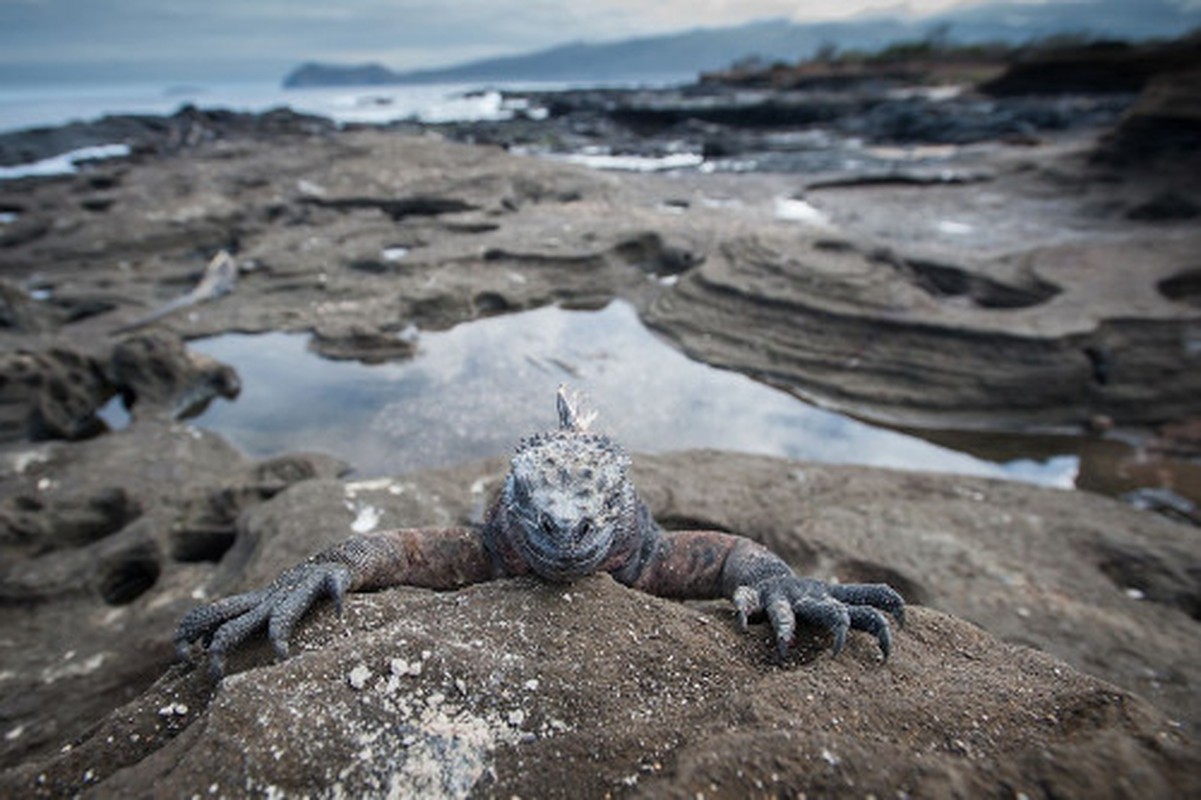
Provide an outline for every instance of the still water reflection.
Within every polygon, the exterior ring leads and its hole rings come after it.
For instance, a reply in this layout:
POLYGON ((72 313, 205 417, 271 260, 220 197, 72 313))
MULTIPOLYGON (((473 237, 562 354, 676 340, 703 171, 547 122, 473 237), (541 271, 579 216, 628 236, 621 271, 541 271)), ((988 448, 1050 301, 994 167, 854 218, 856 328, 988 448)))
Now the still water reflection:
POLYGON ((326 360, 306 350, 307 337, 293 334, 225 335, 190 343, 194 347, 237 368, 245 388, 236 403, 216 402, 195 424, 222 434, 251 455, 264 456, 299 450, 323 450, 351 463, 361 476, 380 476, 424 468, 450 466, 483 457, 510 453, 518 438, 554 425, 554 392, 562 382, 585 391, 600 414, 596 428, 617 437, 630 451, 659 452, 706 447, 795 458, 1002 477, 1065 487, 1072 486, 1079 465, 1076 456, 1059 454, 995 463, 818 408, 738 374, 692 361, 648 331, 628 304, 615 301, 601 311, 569 311, 554 307, 492 318, 421 336, 418 355, 410 361, 371 366, 326 360))

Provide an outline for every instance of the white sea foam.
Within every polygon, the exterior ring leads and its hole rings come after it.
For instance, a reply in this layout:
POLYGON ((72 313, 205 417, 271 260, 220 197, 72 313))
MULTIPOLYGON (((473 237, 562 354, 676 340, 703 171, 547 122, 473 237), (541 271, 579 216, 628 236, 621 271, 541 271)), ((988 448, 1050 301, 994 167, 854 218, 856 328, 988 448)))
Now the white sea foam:
POLYGON ((185 105, 245 112, 261 112, 285 106, 302 113, 324 116, 339 123, 382 124, 409 119, 432 123, 481 120, 505 120, 521 115, 544 120, 549 112, 524 98, 503 95, 502 90, 549 90, 596 85, 590 82, 505 82, 481 89, 478 84, 458 83, 348 87, 322 87, 287 89, 266 83, 179 87, 145 84, 100 86, 0 87, 0 132, 34 127, 62 125, 72 121, 89 121, 108 114, 137 114, 170 115, 185 105))
POLYGON ((130 146, 123 144, 108 144, 81 148, 35 162, 0 168, 0 180, 30 177, 40 177, 71 174, 75 173, 79 162, 129 156, 130 146))
POLYGON ((969 234, 973 232, 973 226, 965 223, 949 220, 941 220, 936 223, 936 229, 941 233, 954 236, 960 236, 969 234))
POLYGON ((694 168, 698 167, 705 161, 702 155, 694 153, 675 153, 657 157, 630 155, 616 155, 603 153, 581 152, 580 153, 558 154, 547 156, 553 159, 604 170, 643 172, 652 172, 694 168))
POLYGON ((775 201, 775 218, 784 221, 797 222, 819 227, 830 227, 830 221, 827 215, 806 201, 801 199, 789 197, 778 197, 775 201))
POLYGON ((425 86, 369 87, 333 90, 324 89, 296 90, 285 98, 294 110, 327 117, 339 123, 384 124, 401 120, 413 120, 429 123, 508 120, 521 113, 537 116, 546 112, 531 108, 525 99, 506 99, 499 90, 469 91, 466 86, 425 86))

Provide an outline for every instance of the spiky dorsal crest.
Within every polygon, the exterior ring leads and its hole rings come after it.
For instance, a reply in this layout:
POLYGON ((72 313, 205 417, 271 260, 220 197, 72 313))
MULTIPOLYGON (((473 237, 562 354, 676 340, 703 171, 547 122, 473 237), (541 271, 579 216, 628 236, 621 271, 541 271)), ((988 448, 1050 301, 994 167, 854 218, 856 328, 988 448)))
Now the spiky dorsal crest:
POLYGON ((577 391, 569 391, 565 385, 560 385, 557 394, 557 406, 560 430, 578 432, 582 433, 587 432, 598 415, 595 410, 585 409, 586 401, 582 393, 577 391))
POLYGON ((598 415, 596 411, 586 408, 586 400, 581 392, 571 391, 561 385, 557 394, 557 405, 559 424, 557 429, 523 437, 515 448, 518 456, 553 445, 552 449, 568 448, 560 454, 564 463, 584 458, 592 450, 609 452, 616 456, 623 470, 629 461, 621 447, 606 435, 588 430, 598 415))

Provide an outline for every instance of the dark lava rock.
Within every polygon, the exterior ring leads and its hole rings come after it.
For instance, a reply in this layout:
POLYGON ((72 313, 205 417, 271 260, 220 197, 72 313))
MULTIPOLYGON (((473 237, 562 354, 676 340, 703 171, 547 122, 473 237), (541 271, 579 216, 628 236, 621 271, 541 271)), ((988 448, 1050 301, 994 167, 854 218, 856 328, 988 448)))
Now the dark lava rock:
POLYGON ((0 509, 0 539, 6 547, 14 547, 32 556, 39 556, 51 551, 84 546, 113 534, 141 515, 141 509, 123 487, 109 487, 85 496, 69 495, 47 499, 34 495, 19 495, 8 500, 0 509))
MULTIPOLYGON (((904 258, 884 251, 825 247, 821 239, 755 237, 721 243, 669 293, 657 296, 642 318, 703 361, 741 369, 815 393, 828 403, 895 420, 930 421, 916 406, 939 407, 941 424, 972 426, 971 415, 1071 419, 1081 424, 1089 417, 1080 410, 1151 423, 1189 413, 1201 388, 1201 376, 1180 352, 1195 322, 1184 317, 1151 325, 1105 316, 1103 305, 1128 300, 1098 283, 1089 283, 1090 302, 1077 304, 1071 295, 1086 284, 1053 279, 1116 255, 1114 248, 1083 247, 1051 248, 992 272, 924 258, 904 258), (911 326, 908 309, 923 308, 924 323, 911 326), (757 319, 753 328, 737 323, 750 313, 757 319), (1166 405, 1153 412, 1149 392, 1166 405), (874 374, 888 377, 877 385, 874 374)), ((1184 251, 1169 245, 1133 248, 1148 270, 1167 270, 1185 258, 1184 251)))
POLYGON ((1155 76, 1195 68, 1201 60, 1201 36, 1194 36, 1162 44, 1133 45, 1121 42, 1098 42, 1075 48, 1037 49, 1011 66, 1000 76, 981 85, 980 90, 996 96, 1036 94, 1103 93, 1109 92, 1130 93, 1141 91, 1155 76))
POLYGON ((1169 190, 1156 195, 1145 202, 1130 209, 1126 215, 1129 219, 1154 222, 1156 221, 1192 219, 1201 214, 1201 208, 1192 200, 1180 192, 1169 190))
POLYGON ((215 397, 236 398, 241 390, 240 378, 232 368, 209 357, 189 350, 177 335, 163 330, 128 336, 114 346, 107 367, 107 372, 113 384, 119 388, 125 405, 137 417, 149 414, 161 414, 173 419, 184 418, 200 414, 215 397))
POLYGON ((55 750, 79 736, 111 709, 134 698, 163 673, 175 657, 168 636, 181 610, 215 562, 233 543, 239 515, 290 487, 336 476, 346 467, 330 457, 295 454, 253 464, 216 436, 175 423, 147 418, 114 433, 80 442, 9 445, 0 452, 0 624, 6 639, 0 694, 0 724, 8 735, 0 740, 0 765, 9 766, 40 750, 55 750))
POLYGON ((291 660, 276 665, 262 641, 231 658, 231 676, 214 688, 202 668, 167 670, 173 621, 193 603, 260 586, 285 567, 349 535, 352 521, 372 517, 382 526, 462 524, 498 484, 500 463, 353 483, 335 482, 321 465, 292 459, 242 466, 211 437, 151 426, 132 426, 119 449, 84 443, 70 461, 48 461, 35 474, 55 486, 97 479, 136 487, 143 516, 96 543, 15 562, 0 585, 43 598, 33 605, 0 605, 0 618, 20 645, 0 698, 9 721, 0 794, 59 796, 85 790, 122 795, 269 792, 374 794, 391 786, 464 797, 469 791, 530 796, 628 791, 691 797, 711 784, 738 795, 774 785, 815 794, 902 789, 923 796, 953 785, 975 793, 1003 784, 1028 793, 1047 786, 1066 796, 1163 796, 1196 792, 1199 762, 1183 730, 1130 691, 1135 689, 1188 724, 1200 718, 1194 688, 1201 675, 1200 639, 1186 605, 1201 595, 1190 581, 1192 530, 1101 498, 996 481, 828 466, 707 452, 636 458, 635 480, 664 525, 742 531, 771 546, 804 573, 843 581, 887 580, 914 604, 889 661, 882 664, 870 639, 856 635, 836 658, 808 631, 788 664, 774 664, 765 629, 739 632, 726 602, 688 605, 640 594, 603 577, 564 586, 509 580, 442 594, 404 588, 350 598, 344 621, 325 606, 299 627, 291 660), (238 511, 231 544, 216 564, 171 549, 169 532, 188 495, 217 497, 223 484, 238 511), (114 622, 97 625, 86 610, 99 600, 114 622), (269 484, 270 499, 249 499, 269 484), (990 633, 932 608, 977 622, 990 633))
POLYGON ((988 795, 1002 786, 1015 793, 1102 797, 1183 797, 1201 790, 1201 761, 1186 739, 1144 701, 1035 650, 1002 644, 973 625, 925 608, 915 608, 890 662, 880 664, 869 645, 856 638, 838 659, 806 655, 783 669, 767 662, 758 635, 741 635, 723 613, 644 596, 601 576, 561 588, 508 580, 441 595, 403 590, 350 599, 345 624, 325 612, 305 630, 298 656, 229 677, 214 691, 201 671, 172 670, 136 700, 116 710, 68 751, 0 775, 0 791, 34 798, 90 792, 111 796, 269 795, 466 797, 470 796, 597 797, 613 793, 655 797, 746 796, 766 791, 817 795, 988 795))
POLYGON ((170 116, 134 115, 109 115, 92 121, 78 122, 51 128, 36 128, 0 134, 0 167, 28 163, 85 147, 118 143, 129 145, 135 153, 170 153, 193 148, 218 139, 243 137, 252 138, 323 135, 332 132, 336 126, 328 119, 298 113, 287 108, 274 109, 261 114, 229 111, 222 109, 199 109, 189 103, 170 116))
POLYGON ((89 438, 108 429, 97 413, 118 392, 136 419, 158 415, 171 420, 197 414, 218 396, 234 399, 240 391, 240 382, 234 369, 201 354, 189 351, 177 335, 159 330, 128 337, 115 344, 106 358, 88 354, 63 343, 0 353, 0 441, 89 438))
POLYGON ((54 309, 36 301, 25 292, 5 281, 0 280, 0 328, 21 333, 39 333, 57 329, 63 317, 54 309))
POLYGON ((0 440, 78 439, 93 436, 105 429, 105 425, 97 416, 97 411, 114 395, 114 389, 105 378, 101 364, 91 357, 64 344, 37 350, 20 349, 0 354, 0 440))
POLYGON ((1134 167, 1157 161, 1174 174, 1192 182, 1194 187, 1201 172, 1201 67, 1188 71, 1172 72, 1156 76, 1147 86, 1134 105, 1116 128, 1105 136, 1094 157, 1099 163, 1125 167, 1134 167))
POLYGON ((416 337, 407 336, 403 331, 377 329, 361 323, 347 322, 338 322, 316 326, 309 343, 309 348, 327 358, 338 360, 357 360, 368 364, 392 361, 411 357, 416 351, 416 337))

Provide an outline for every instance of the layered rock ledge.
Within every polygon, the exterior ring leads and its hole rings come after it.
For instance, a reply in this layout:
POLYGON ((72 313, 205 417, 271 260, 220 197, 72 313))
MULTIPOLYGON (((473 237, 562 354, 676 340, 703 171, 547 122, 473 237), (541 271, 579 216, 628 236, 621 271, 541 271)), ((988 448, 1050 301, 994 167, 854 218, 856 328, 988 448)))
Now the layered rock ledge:
MULTIPOLYGON (((636 481, 664 525, 737 530, 767 543, 805 573, 840 580, 888 580, 915 605, 888 663, 860 636, 836 659, 811 632, 788 663, 776 665, 763 628, 741 634, 726 603, 681 604, 645 596, 601 578, 565 587, 513 580, 442 594, 405 589, 353 597, 344 621, 325 606, 303 625, 290 660, 276 666, 263 643, 238 656, 219 689, 198 669, 173 666, 169 638, 175 619, 199 598, 220 596, 264 583, 286 566, 346 536, 368 508, 379 527, 470 522, 504 473, 501 463, 354 483, 332 480, 335 465, 298 457, 248 465, 209 435, 140 422, 120 436, 128 449, 78 444, 67 462, 48 454, 26 479, 53 482, 52 495, 88 496, 109 483, 143 487, 124 501, 136 517, 116 520, 85 541, 59 542, 19 574, 29 601, 0 609, 17 645, 4 686, 9 726, 0 788, 14 794, 204 793, 215 782, 219 793, 386 793, 392 785, 443 794, 558 794, 567 784, 594 793, 735 794, 787 787, 795 791, 1044 792, 1076 796, 1169 796, 1196 790, 1199 764, 1189 738, 1201 716, 1196 700, 1201 642, 1191 529, 1098 497, 987 480, 816 465, 712 452, 636 458, 636 481), (175 450, 191 471, 164 470, 147 448, 175 450)), ((66 500, 45 505, 42 515, 68 512, 66 500)), ((13 597, 18 573, 8 572, 3 587, 13 597)))
POLYGON ((1091 143, 1074 139, 1032 150, 966 149, 945 158, 945 169, 984 180, 922 182, 909 173, 863 182, 830 176, 687 174, 615 177, 561 164, 384 131, 308 133, 305 128, 272 142, 235 132, 201 138, 185 157, 145 155, 126 162, 96 164, 73 178, 11 182, 0 190, 0 203, 16 217, 1 230, 10 322, 1 334, 11 343, 66 341, 93 358, 121 327, 182 295, 199 281, 205 262, 221 248, 231 252, 241 270, 234 293, 168 316, 157 323, 188 338, 228 331, 307 330, 317 333, 314 347, 336 356, 378 360, 413 352, 396 334, 412 326, 428 329, 551 303, 596 307, 617 296, 632 300, 650 324, 696 358, 764 378, 808 397, 895 422, 973 427, 1079 426, 1098 415, 1135 425, 1168 421, 1197 412, 1201 319, 1192 287, 1197 233, 1190 220, 1149 218, 1134 213, 1161 198, 1174 177, 1106 172, 1087 163, 1091 143))

